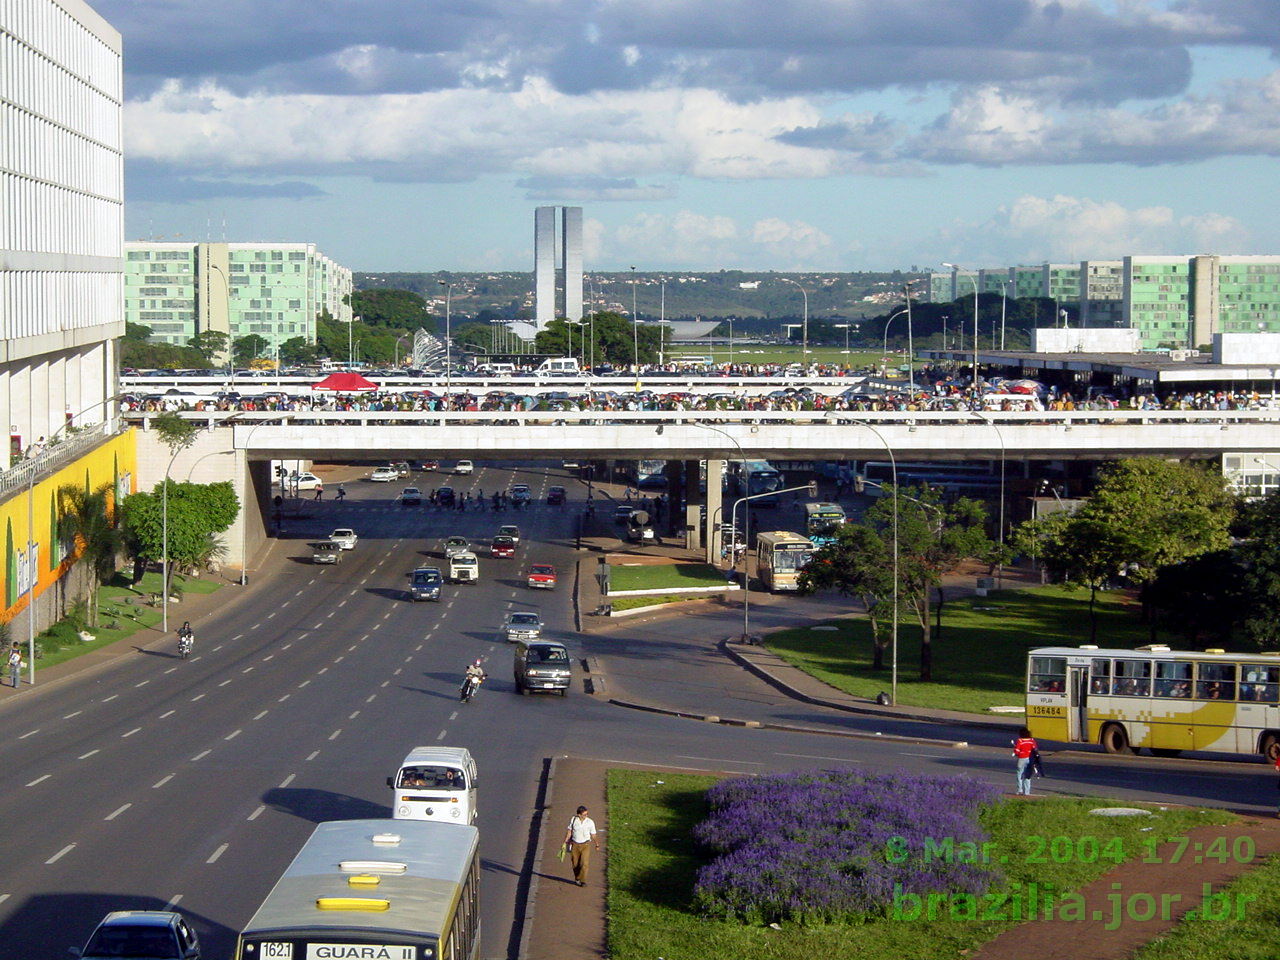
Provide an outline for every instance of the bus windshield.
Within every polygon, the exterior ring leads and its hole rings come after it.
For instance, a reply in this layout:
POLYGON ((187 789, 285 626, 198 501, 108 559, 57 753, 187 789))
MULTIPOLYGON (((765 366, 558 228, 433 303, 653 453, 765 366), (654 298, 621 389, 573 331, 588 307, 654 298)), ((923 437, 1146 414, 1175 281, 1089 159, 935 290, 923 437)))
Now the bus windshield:
POLYGON ((778 572, 795 572, 802 568, 810 558, 811 552, 807 547, 800 549, 794 549, 787 546, 779 546, 774 549, 772 564, 773 569, 778 572))

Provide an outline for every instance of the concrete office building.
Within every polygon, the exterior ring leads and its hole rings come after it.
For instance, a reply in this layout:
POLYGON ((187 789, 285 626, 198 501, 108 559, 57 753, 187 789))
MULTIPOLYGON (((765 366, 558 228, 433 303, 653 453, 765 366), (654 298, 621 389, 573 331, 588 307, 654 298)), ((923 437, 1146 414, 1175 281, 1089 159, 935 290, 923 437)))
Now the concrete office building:
POLYGON ((120 430, 114 401, 117 393, 117 342, 124 330, 121 302, 123 272, 122 69, 120 34, 82 0, 0 0, 0 337, 0 422, 8 426, 9 452, 0 463, 0 533, 4 559, 0 566, 0 622, 11 623, 15 641, 63 616, 84 583, 77 544, 62 531, 63 486, 107 488, 113 503, 135 490, 134 432, 120 430))
POLYGON ((1079 308, 1080 325, 1089 328, 1119 327, 1124 325, 1124 264, 1122 260, 1081 261, 1079 274, 1081 289, 1079 308))
POLYGON ((225 332, 231 340, 251 334, 262 336, 274 347, 299 336, 315 343, 317 315, 326 311, 337 320, 350 322, 351 271, 328 258, 309 243, 240 243, 130 242, 125 244, 126 256, 124 303, 126 321, 151 327, 154 341, 184 345, 193 336, 206 330, 225 332))
POLYGON ((535 309, 535 327, 539 330, 558 317, 579 321, 583 314, 583 224, 581 207, 562 207, 560 236, 556 230, 556 206, 535 207, 535 235, 534 239, 535 261, 534 277, 535 309), (559 278, 556 269, 557 259, 560 263, 559 278))

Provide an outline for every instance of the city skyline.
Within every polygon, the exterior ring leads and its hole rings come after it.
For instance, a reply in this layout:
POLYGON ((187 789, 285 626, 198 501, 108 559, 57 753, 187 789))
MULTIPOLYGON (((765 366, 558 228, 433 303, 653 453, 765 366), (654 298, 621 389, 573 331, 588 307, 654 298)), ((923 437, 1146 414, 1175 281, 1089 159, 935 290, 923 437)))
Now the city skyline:
POLYGON ((125 36, 128 239, 273 240, 306 235, 356 270, 518 269, 533 257, 526 221, 533 206, 591 204, 583 229, 586 269, 850 270, 1109 258, 1128 250, 1236 254, 1280 251, 1277 202, 1264 187, 1280 142, 1280 125, 1270 106, 1280 82, 1271 54, 1276 32, 1260 5, 1171 0, 976 3, 798 3, 785 17, 763 2, 611 5, 599 3, 513 4, 463 17, 446 8, 419 20, 399 4, 362 3, 360 17, 320 17, 312 8, 284 0, 265 11, 234 0, 214 8, 179 1, 156 7, 106 0, 97 7, 125 36))

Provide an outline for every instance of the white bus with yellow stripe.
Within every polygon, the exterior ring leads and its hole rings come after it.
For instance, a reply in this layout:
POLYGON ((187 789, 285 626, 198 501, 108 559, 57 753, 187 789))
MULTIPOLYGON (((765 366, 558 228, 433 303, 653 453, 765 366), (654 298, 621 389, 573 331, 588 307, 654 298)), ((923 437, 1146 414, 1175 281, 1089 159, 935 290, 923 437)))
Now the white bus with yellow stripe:
POLYGON ((1180 651, 1158 644, 1131 649, 1105 649, 1092 646, 1039 648, 1029 651, 1026 693, 1026 724, 1037 739, 1099 743, 1110 753, 1130 753, 1142 747, 1157 755, 1170 756, 1186 751, 1236 754, 1257 752, 1274 759, 1280 752, 1280 653, 1228 653, 1222 650, 1180 651))
POLYGON ((242 960, 472 960, 479 956, 480 927, 479 904, 478 829, 468 825, 407 820, 355 820, 320 823, 239 936, 235 958, 242 960))

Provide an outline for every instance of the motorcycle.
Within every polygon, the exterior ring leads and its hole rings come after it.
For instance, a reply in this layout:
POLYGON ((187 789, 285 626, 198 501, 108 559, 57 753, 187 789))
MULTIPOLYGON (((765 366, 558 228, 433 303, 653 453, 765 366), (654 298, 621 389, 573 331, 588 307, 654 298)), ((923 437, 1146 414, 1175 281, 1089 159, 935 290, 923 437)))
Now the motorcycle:
POLYGON ((193 646, 193 635, 189 633, 184 633, 179 636, 179 642, 178 649, 180 657, 185 660, 189 655, 193 646))
POLYGON ((460 688, 459 703, 469 703, 475 694, 483 680, 487 678, 485 675, 477 676, 469 674, 464 678, 460 688))

